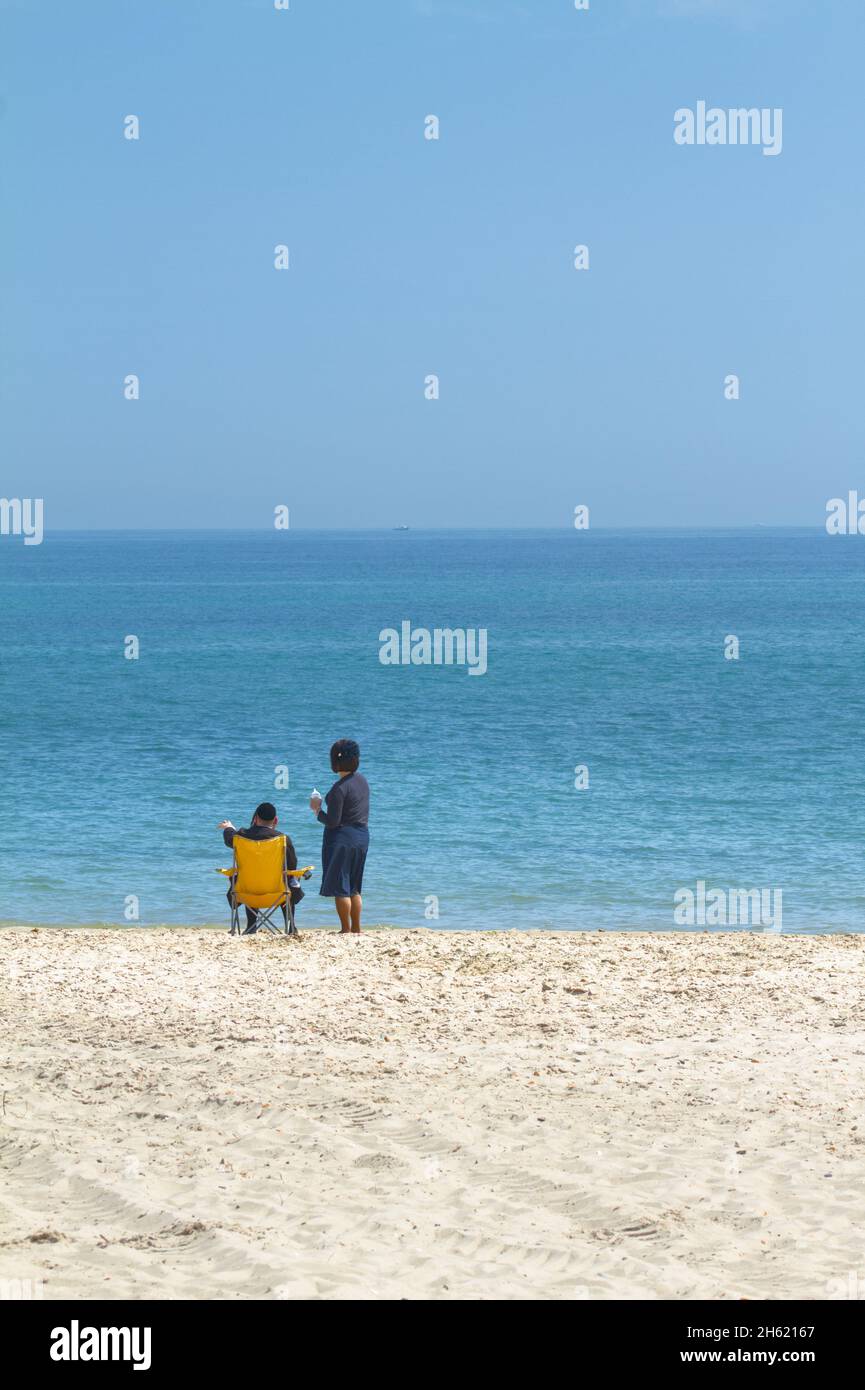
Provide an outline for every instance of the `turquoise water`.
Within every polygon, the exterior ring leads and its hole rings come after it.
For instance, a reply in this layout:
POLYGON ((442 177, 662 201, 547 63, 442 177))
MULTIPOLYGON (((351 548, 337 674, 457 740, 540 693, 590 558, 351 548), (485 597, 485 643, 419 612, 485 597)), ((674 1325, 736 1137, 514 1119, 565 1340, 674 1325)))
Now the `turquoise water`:
MULTIPOLYGON (((782 889, 784 931, 862 930, 865 923, 863 764, 865 541, 812 531, 759 529, 737 532, 279 532, 49 533, 40 547, 0 537, 0 684, 3 785, 1 919, 40 922, 123 922, 126 898, 137 896, 141 923, 223 921, 227 911, 214 867, 228 862, 215 824, 224 817, 244 825, 258 800, 274 799, 303 862, 319 863, 321 832, 306 805, 310 789, 330 786, 327 748, 338 735, 358 738, 373 796, 365 901, 367 921, 438 927, 674 928, 673 897, 681 887, 782 889), (482 676, 446 666, 383 666, 378 633, 407 619, 416 627, 486 628, 489 670, 482 676), (141 641, 138 661, 124 659, 124 638, 133 633, 141 641), (727 633, 740 639, 740 660, 723 659, 727 633), (275 768, 289 767, 289 789, 274 790, 275 768), (588 766, 589 788, 574 789, 574 768, 588 766), (440 916, 424 917, 434 895, 440 916)), ((330 924, 332 906, 317 897, 318 876, 300 910, 300 925, 330 924)))

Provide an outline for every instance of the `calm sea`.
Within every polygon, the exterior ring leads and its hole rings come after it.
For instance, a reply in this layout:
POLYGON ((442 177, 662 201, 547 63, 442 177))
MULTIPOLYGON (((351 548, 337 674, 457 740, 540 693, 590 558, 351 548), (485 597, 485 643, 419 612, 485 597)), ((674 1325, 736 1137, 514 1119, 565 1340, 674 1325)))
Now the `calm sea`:
MULTIPOLYGON (((137 897, 141 924, 227 922, 224 887, 213 868, 229 861, 215 826, 224 816, 245 825, 258 800, 273 799, 303 861, 319 864, 321 833, 306 805, 310 789, 330 786, 328 747, 339 735, 358 738, 373 796, 365 899, 367 921, 447 928, 675 928, 674 895, 682 888, 782 890, 784 931, 862 930, 865 923, 863 756, 865 749, 865 541, 812 531, 757 529, 745 531, 279 532, 48 533, 41 547, 0 537, 0 734, 2 738, 2 920, 123 923, 126 902, 137 897), (378 634, 406 620, 414 627, 487 629, 489 670, 481 677, 455 666, 384 666, 378 634), (739 660, 724 659, 728 634, 739 638, 739 660), (139 659, 124 657, 128 636, 139 638, 139 659), (587 767, 588 787, 576 788, 577 767, 587 767)), ((298 915, 301 927, 331 923, 332 905, 317 897, 318 874, 298 915)))

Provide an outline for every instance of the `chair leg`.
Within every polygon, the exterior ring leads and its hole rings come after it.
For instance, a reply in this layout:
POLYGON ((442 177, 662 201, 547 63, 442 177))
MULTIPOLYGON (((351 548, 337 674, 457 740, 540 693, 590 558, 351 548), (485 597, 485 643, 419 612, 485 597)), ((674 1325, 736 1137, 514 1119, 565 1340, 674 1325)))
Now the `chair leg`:
POLYGON ((273 914, 279 907, 275 907, 268 910, 260 909, 258 911, 257 924, 258 930, 265 928, 273 934, 277 935, 281 934, 279 929, 272 919, 273 914))
MULTIPOLYGON (((293 906, 289 897, 288 902, 288 919, 284 928, 280 928, 274 919, 274 914, 281 909, 281 905, 277 904, 269 909, 257 908, 256 923, 257 932, 265 929, 278 936, 283 935, 298 935, 294 920, 293 906)), ((232 917, 230 934, 243 935, 239 917, 240 907, 236 902, 232 907, 232 917)))

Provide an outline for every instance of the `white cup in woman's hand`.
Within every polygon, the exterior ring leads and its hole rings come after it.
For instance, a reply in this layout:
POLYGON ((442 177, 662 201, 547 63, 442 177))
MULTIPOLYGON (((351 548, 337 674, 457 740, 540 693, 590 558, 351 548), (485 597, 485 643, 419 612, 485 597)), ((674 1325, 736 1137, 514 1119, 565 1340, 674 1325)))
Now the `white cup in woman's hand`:
POLYGON ((320 810, 322 802, 322 795, 315 789, 313 789, 309 803, 311 809, 316 813, 320 810))

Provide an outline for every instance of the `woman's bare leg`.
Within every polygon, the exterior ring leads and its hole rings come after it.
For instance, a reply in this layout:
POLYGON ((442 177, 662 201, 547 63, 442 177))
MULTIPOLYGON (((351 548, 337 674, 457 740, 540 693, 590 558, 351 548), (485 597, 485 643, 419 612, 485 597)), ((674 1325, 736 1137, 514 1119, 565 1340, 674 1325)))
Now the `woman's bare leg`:
POLYGON ((350 912, 351 928, 352 932, 359 934, 361 930, 361 921, 362 899, 361 894, 353 894, 350 899, 350 912))
POLYGON ((352 898, 337 896, 335 900, 336 909, 340 920, 341 932, 347 935, 351 929, 351 916, 352 898))

